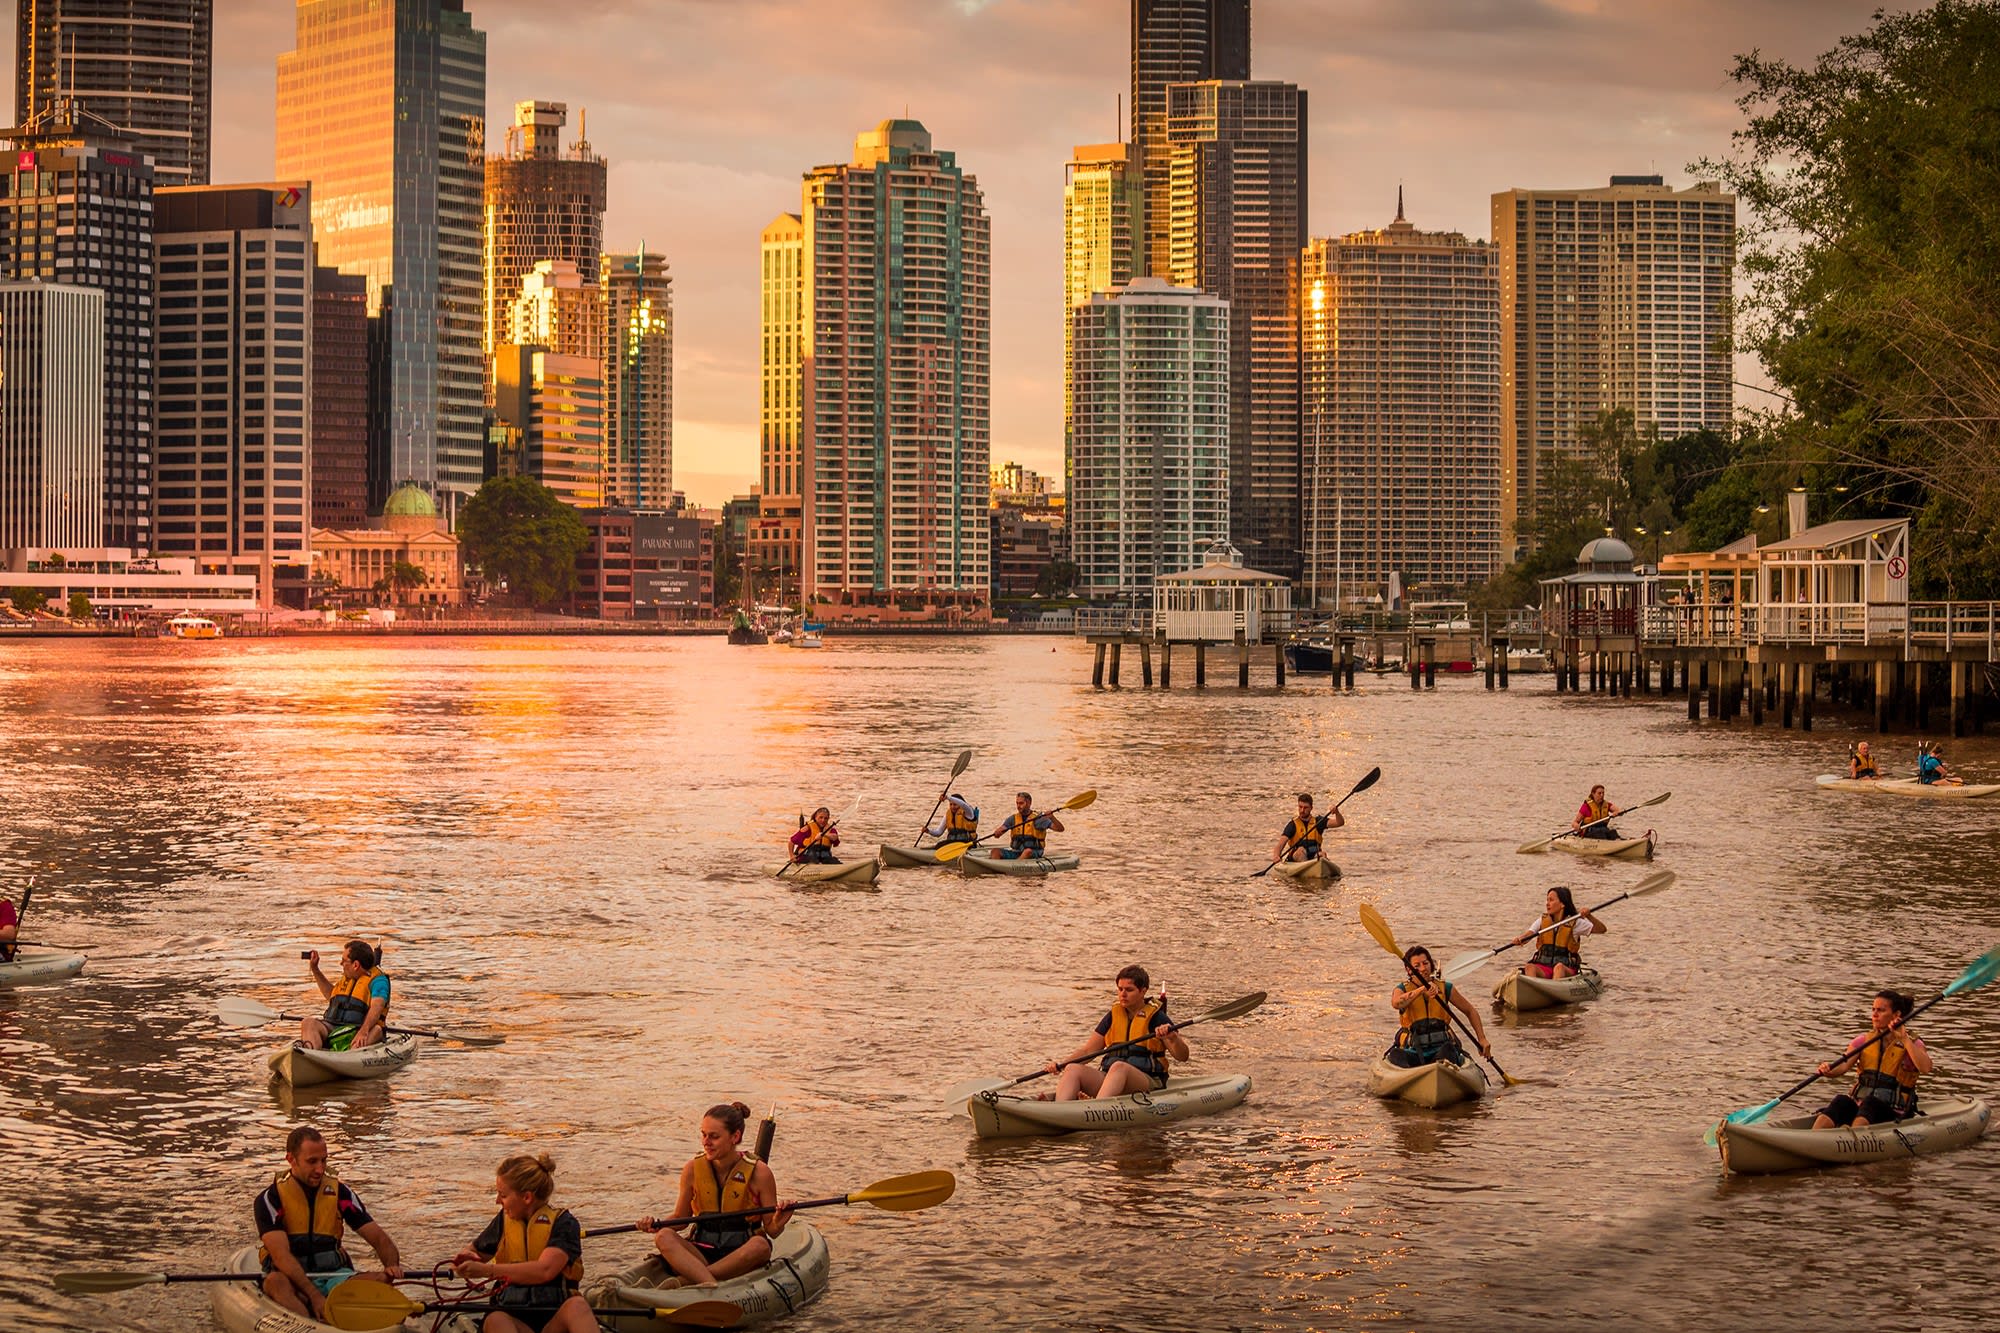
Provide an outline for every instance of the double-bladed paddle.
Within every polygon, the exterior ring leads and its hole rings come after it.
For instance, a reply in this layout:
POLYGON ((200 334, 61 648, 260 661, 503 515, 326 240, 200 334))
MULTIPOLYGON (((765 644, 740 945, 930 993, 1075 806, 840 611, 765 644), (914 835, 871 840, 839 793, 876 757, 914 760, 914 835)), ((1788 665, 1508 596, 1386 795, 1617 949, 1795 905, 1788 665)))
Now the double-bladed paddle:
POLYGON ((935 819, 945 800, 949 796, 952 784, 968 768, 973 757, 973 751, 968 748, 960 753, 943 788, 930 817, 926 819, 916 838, 918 845, 929 832, 931 821, 935 819))
POLYGON ((149 1285, 262 1280, 262 1272, 171 1273, 146 1270, 112 1270, 57 1273, 51 1280, 57 1290, 71 1295, 109 1293, 149 1285))
MULTIPOLYGON (((848 807, 827 826, 826 832, 831 832, 856 814, 862 802, 862 796, 857 794, 848 807)), ((781 866, 773 877, 782 877, 796 867, 807 862, 788 859, 785 865, 781 866)))
MULTIPOLYGON (((1542 930, 1553 930, 1569 925, 1626 899, 1642 896, 1666 889, 1676 882, 1676 874, 1670 871, 1660 871, 1648 877, 1625 892, 1598 905, 1561 920, 1548 927, 1532 927, 1529 933, 1531 938, 1542 930)), ((1498 955, 1525 944, 1529 940, 1517 940, 1489 949, 1462 954, 1445 966, 1441 974, 1444 980, 1456 983, 1498 955)))
MULTIPOLYGON (((1012 1079, 985 1079, 971 1080, 956 1085, 944 1094, 943 1101, 948 1109, 956 1111, 972 1096, 1003 1090, 1048 1075, 1051 1071, 1045 1067, 1012 1079)), ((1262 1005, 1267 998, 1267 992, 1254 992, 1185 1020, 1170 1022, 1170 1028, 1179 1031, 1205 1022, 1222 1021, 1244 1016, 1262 1005)), ((1084 1056, 1055 1062, 1057 1071, 1072 1064, 1089 1062, 1117 1052, 1140 1048, 1157 1038, 1150 1036, 1110 1045, 1084 1056)))
MULTIPOLYGON (((791 1205, 792 1210, 862 1204, 869 1204, 880 1210, 903 1212, 923 1210, 940 1204, 952 1197, 956 1186, 955 1177, 948 1171, 937 1170, 914 1173, 882 1180, 861 1189, 837 1196, 799 1201, 791 1205)), ((776 1205, 748 1209, 653 1219, 654 1230, 696 1222, 706 1223, 763 1216, 781 1211, 776 1205)), ((583 1236, 590 1237, 632 1232, 640 1229, 637 1224, 627 1224, 583 1228, 583 1236)))
MULTIPOLYGON (((968 842, 950 843, 935 849, 936 860, 941 864, 947 864, 964 856, 975 846, 1003 832, 1012 832, 1016 826, 1010 826, 1001 830, 977 837, 968 842)), ((1028 825, 1032 826, 1036 821, 1062 811, 1082 810, 1092 804, 1097 798, 1097 790, 1091 789, 1077 795, 1059 806, 1029 816, 1028 825)))
MULTIPOLYGON (((1357 782, 1348 794, 1335 803, 1328 815, 1319 816, 1314 822, 1318 827, 1317 831, 1324 832, 1326 819, 1349 799, 1375 784, 1382 774, 1379 766, 1372 769, 1357 782)), ((1303 831, 1300 836, 1290 841, 1279 858, 1250 877, 1264 877, 1306 840, 1303 831)))
MULTIPOLYGON (((490 1293, 465 1300, 417 1301, 385 1282, 352 1277, 334 1287, 327 1300, 327 1319, 336 1327, 349 1330, 384 1330, 396 1328, 413 1315, 471 1313, 521 1308, 494 1301, 490 1293)), ((743 1307, 729 1301, 705 1300, 677 1308, 631 1307, 591 1309, 594 1315, 613 1318, 644 1318, 686 1327, 729 1328, 743 1320, 743 1307)))
POLYGON ((1583 830, 1664 802, 1672 796, 1670 791, 1635 805, 1584 823, 1574 828, 1564 830, 1554 835, 1518 847, 1517 852, 1524 854, 1542 851, 1562 838, 1580 834, 1583 830))
MULTIPOLYGON (((1916 1008, 1895 1026, 1902 1026, 1947 998, 1982 988, 2000 977, 2000 946, 1996 946, 1975 959, 1938 995, 1916 1008)), ((1712 1147, 1717 1144, 1717 1130, 1724 1125, 1754 1124, 1763 1121, 1786 1100, 1827 1075, 1816 1072, 1762 1105, 1731 1111, 1705 1134, 1705 1142, 1712 1147)), ((1897 1029, 1892 1027, 1873 1034, 1859 1046, 1845 1052, 1829 1063, 1835 1067, 1846 1063, 1897 1029)))
MULTIPOLYGON (((255 1027, 278 1021, 300 1022, 302 1016, 283 1013, 246 997, 228 996, 217 1002, 217 1018, 227 1025, 239 1027, 255 1027)), ((384 1031, 392 1034, 417 1036, 453 1042, 469 1046, 490 1047, 503 1045, 505 1037, 386 1025, 384 1031)))
MULTIPOLYGON (((1409 976, 1421 986, 1426 984, 1421 976, 1406 962, 1402 961, 1402 951, 1397 945, 1393 932, 1379 912, 1369 904, 1361 904, 1359 911, 1360 921, 1377 943, 1401 962, 1409 976)), ((1475 1051, 1482 1044, 1446 999, 1443 1006, 1449 1019, 1472 1040, 1475 1051)), ((1490 1054, 1483 1057, 1500 1077, 1506 1086, 1515 1086, 1521 1081, 1507 1074, 1490 1054)))

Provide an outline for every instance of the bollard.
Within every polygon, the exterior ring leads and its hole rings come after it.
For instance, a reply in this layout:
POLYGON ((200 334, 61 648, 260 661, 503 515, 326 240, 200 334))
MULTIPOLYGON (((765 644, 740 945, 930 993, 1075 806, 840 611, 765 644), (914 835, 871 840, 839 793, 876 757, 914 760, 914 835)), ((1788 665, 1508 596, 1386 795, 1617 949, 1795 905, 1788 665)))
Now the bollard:
POLYGON ((1092 684, 1094 688, 1102 688, 1104 680, 1106 645, 1101 642, 1094 645, 1094 658, 1092 674, 1092 684))
POLYGON ((1110 647, 1109 684, 1114 688, 1118 688, 1120 683, 1120 671, 1122 656, 1122 643, 1112 643, 1110 647))
POLYGON ((1195 685, 1197 689, 1205 688, 1205 658, 1206 642, 1196 642, 1195 647, 1195 685))

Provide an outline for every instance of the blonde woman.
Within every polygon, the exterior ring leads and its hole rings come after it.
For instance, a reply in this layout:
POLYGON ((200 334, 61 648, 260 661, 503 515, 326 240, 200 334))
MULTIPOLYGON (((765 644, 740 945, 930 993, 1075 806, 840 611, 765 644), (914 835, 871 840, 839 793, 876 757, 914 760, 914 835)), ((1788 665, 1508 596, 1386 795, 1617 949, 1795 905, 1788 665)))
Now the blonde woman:
POLYGON ((552 1206, 554 1162, 547 1154, 505 1158, 496 1171, 495 1194, 500 1212, 452 1264, 460 1278, 505 1280, 496 1301, 506 1308, 489 1312, 481 1325, 482 1333, 597 1333, 598 1327, 587 1301, 577 1292, 583 1273, 580 1225, 567 1210, 552 1206))

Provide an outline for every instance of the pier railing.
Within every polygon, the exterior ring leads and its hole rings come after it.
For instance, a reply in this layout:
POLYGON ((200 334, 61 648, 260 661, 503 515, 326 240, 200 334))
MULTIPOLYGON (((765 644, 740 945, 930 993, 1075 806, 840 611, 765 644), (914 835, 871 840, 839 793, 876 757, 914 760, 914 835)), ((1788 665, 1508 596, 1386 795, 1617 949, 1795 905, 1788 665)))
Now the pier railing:
MULTIPOLYGON (((1953 602, 1852 604, 1764 604, 1692 603, 1651 606, 1642 609, 1643 638, 1647 644, 1689 647, 1732 647, 1750 644, 1805 645, 1923 646, 1950 649, 1984 648, 1988 660, 2000 661, 2000 602, 1953 602)), ((1570 634, 1613 633, 1580 627, 1587 613, 1570 613, 1570 634)))

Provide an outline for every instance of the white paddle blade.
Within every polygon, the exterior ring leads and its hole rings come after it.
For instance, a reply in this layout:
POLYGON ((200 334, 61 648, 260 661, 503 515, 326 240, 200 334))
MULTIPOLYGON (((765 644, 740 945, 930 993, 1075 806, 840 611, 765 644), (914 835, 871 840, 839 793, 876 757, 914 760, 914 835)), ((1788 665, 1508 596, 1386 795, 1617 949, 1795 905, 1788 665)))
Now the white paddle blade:
POLYGON ((1443 970, 1442 975, 1444 980, 1455 983, 1477 971, 1487 963, 1493 956, 1491 952, 1482 950, 1463 954, 1450 961, 1443 970))
POLYGON ((279 1012, 246 997, 228 996, 218 1001, 216 1011, 219 1020, 228 1025, 242 1027, 261 1026, 280 1019, 284 1016, 279 1012))
POLYGON ((1677 881, 1676 872, 1668 871, 1659 871, 1647 877, 1629 891, 1629 896, 1636 897, 1660 891, 1669 887, 1677 881))
POLYGON ((165 1284, 167 1275, 162 1272, 110 1271, 61 1273, 54 1275, 52 1282, 58 1291, 68 1294, 99 1294, 130 1289, 146 1285, 165 1284))
POLYGON ((966 1101, 973 1097, 989 1091, 998 1091, 1012 1086, 1013 1080, 1002 1078, 988 1078, 971 1080, 955 1085, 944 1094, 942 1100, 947 1109, 953 1113, 963 1112, 966 1101))

